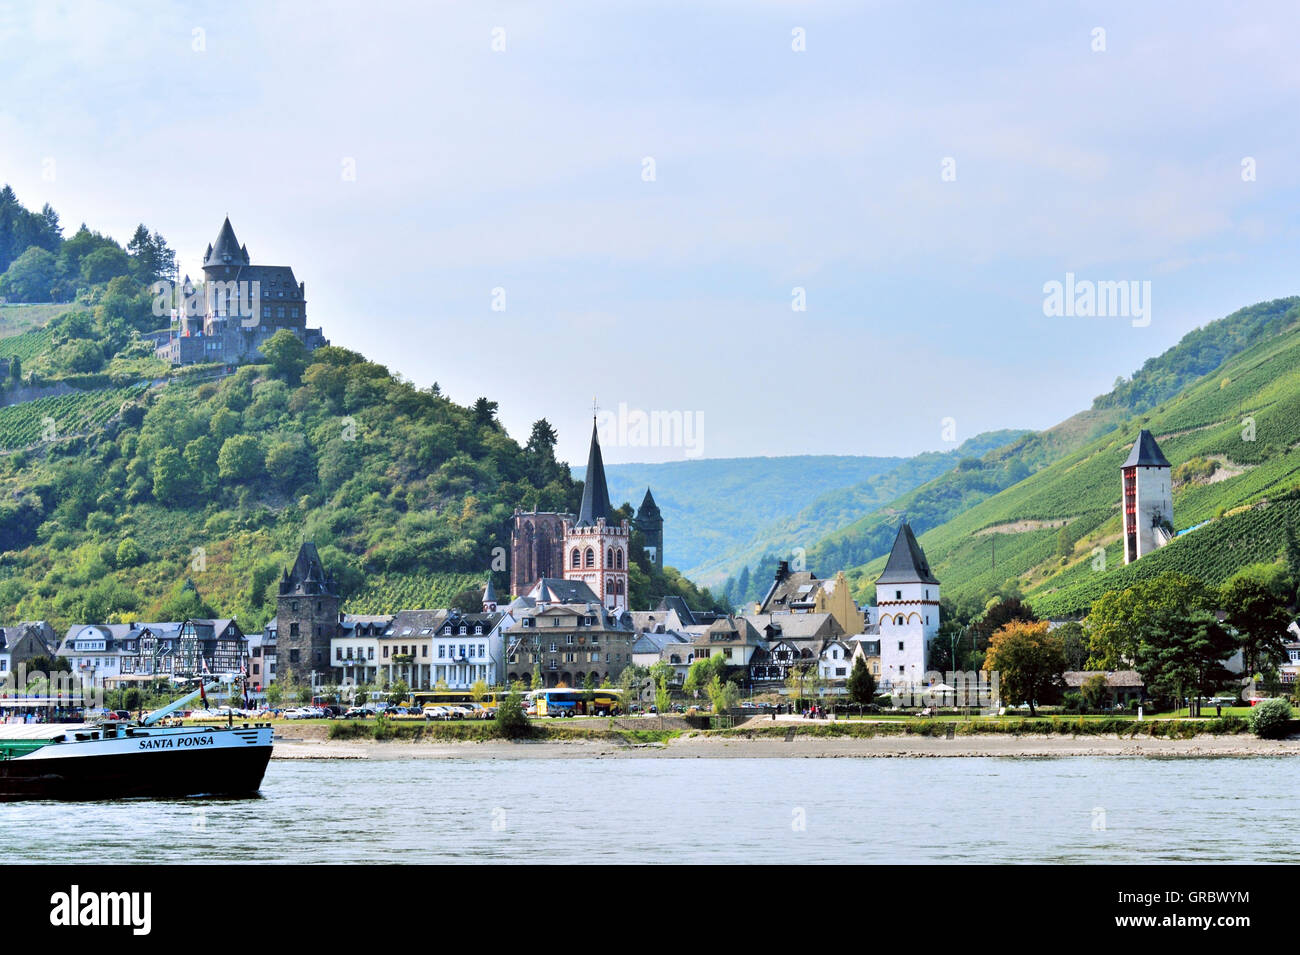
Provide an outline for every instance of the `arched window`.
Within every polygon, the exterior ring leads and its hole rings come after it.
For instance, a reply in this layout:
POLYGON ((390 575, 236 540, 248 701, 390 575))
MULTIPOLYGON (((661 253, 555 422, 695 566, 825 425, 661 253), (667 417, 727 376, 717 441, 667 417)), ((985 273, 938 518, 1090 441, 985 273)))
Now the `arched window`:
POLYGON ((616 589, 616 593, 619 595, 623 595, 624 591, 624 582, 620 579, 615 583, 616 589))
POLYGON ((612 567, 614 563, 613 548, 607 549, 606 562, 606 567, 612 567))
POLYGON ((606 580, 606 590, 607 594, 614 594, 615 583, 611 580, 606 580))
POLYGON ((899 614, 895 619, 895 623, 898 625, 903 625, 905 621, 903 615, 899 614))
POLYGON ((593 549, 589 547, 585 553, 585 566, 588 568, 595 568, 595 554, 593 549))
POLYGON ((580 559, 580 551, 576 548, 572 551, 571 560, 571 566, 576 569, 581 566, 580 559))
POLYGON ((623 569, 624 563, 624 556, 621 548, 616 551, 616 565, 617 569, 623 569))

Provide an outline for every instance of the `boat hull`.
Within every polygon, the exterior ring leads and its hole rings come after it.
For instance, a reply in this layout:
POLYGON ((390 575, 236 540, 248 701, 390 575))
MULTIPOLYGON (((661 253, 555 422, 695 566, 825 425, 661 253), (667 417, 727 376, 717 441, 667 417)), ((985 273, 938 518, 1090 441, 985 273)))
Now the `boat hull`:
POLYGON ((258 792, 271 755, 271 732, 269 728, 259 732, 219 730, 198 734, 183 733, 98 742, 54 743, 22 758, 0 761, 0 800, 40 799, 91 800, 144 797, 245 796, 258 792))

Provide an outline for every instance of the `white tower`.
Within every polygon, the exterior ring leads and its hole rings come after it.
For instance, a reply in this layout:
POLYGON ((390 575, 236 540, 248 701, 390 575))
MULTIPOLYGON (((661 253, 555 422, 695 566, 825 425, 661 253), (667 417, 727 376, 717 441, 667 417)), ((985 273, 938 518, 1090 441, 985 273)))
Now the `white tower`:
POLYGON ((1142 430, 1128 458, 1121 467, 1122 484, 1124 564, 1131 563, 1169 542, 1173 535, 1173 513, 1170 464, 1148 430, 1142 430))
POLYGON ((939 604, 940 586, 930 569, 926 558, 909 525, 905 521, 899 529, 885 568, 876 583, 876 605, 874 612, 879 631, 882 678, 892 683, 916 684, 923 681, 927 670, 929 642, 937 635, 940 621, 939 604))

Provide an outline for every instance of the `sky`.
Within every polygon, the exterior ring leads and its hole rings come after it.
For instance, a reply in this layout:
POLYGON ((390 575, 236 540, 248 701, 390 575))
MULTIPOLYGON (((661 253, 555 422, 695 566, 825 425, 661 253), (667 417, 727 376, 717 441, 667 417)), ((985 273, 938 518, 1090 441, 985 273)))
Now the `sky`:
POLYGON ((1047 427, 1079 410, 1192 329, 1250 303, 1297 293, 1300 59, 1294 55, 1300 4, 865 2, 479 2, 459 3, 0 3, 0 176, 29 208, 54 205, 69 236, 82 222, 125 243, 140 221, 164 235, 192 275, 227 214, 256 264, 291 265, 307 287, 309 324, 422 387, 435 383, 458 402, 491 397, 507 430, 521 441, 541 416, 559 429, 561 458, 584 464, 595 401, 607 463, 809 453, 900 455, 947 448, 986 429, 1047 427), (1149 310, 1118 315, 1047 314, 1045 286, 1076 282, 1135 282, 1149 310))

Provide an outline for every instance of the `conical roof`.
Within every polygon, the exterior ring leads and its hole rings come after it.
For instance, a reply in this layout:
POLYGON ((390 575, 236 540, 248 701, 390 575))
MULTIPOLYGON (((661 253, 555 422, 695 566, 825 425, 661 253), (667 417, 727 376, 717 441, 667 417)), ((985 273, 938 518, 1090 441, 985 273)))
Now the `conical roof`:
POLYGON ((925 583, 938 585, 939 581, 933 576, 925 556, 909 524, 905 522, 900 525, 888 560, 883 572, 877 580, 877 584, 886 583, 925 583))
POLYGON ((594 526, 600 519, 610 520, 612 511, 601 451, 599 444, 595 420, 593 418, 593 428, 587 466, 584 478, 584 487, 576 527, 594 526))
POLYGON ((661 513, 652 495, 650 488, 648 486, 646 492, 637 514, 638 517, 658 517, 661 513))
POLYGON ((492 579, 489 575, 483 595, 483 604, 498 603, 492 579))
POLYGON ((249 260, 246 253, 242 248, 236 237, 229 219, 227 215, 216 240, 210 248, 203 264, 205 268, 232 265, 249 265, 249 260))
POLYGON ((1170 464, 1161 451, 1150 431, 1143 428, 1134 444, 1131 453, 1122 466, 1124 468, 1136 466, 1159 467, 1170 467, 1170 464))

